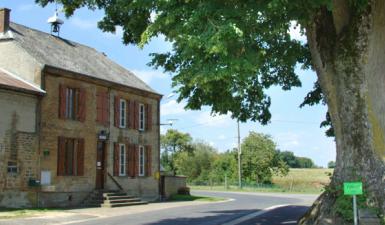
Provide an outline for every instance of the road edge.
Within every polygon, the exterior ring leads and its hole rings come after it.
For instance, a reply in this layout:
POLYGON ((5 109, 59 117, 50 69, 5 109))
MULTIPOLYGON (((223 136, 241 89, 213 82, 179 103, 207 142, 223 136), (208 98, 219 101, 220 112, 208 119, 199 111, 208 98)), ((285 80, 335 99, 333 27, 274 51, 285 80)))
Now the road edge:
POLYGON ((236 225, 246 221, 262 215, 270 211, 278 208, 283 207, 290 206, 287 204, 283 205, 275 205, 261 210, 253 213, 248 214, 244 216, 238 218, 234 220, 226 222, 220 225, 236 225))

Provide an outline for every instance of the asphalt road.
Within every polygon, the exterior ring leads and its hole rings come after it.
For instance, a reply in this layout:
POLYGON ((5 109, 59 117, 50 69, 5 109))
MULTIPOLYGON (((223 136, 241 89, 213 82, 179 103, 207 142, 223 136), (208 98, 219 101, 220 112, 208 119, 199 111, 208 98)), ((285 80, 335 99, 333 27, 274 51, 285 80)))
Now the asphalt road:
POLYGON ((19 224, 26 224, 31 225, 35 224, 66 224, 89 225, 220 225, 224 224, 231 225, 234 220, 248 216, 270 207, 274 208, 259 216, 242 222, 241 225, 265 225, 288 224, 296 224, 297 219, 304 213, 317 196, 313 195, 264 194, 254 193, 210 192, 206 191, 194 191, 192 195, 223 197, 231 199, 230 201, 185 206, 181 207, 157 210, 157 209, 146 212, 108 217, 96 218, 71 218, 72 222, 67 220, 63 223, 58 220, 23 220, 18 222, 17 220, 7 222, 1 221, 0 224, 12 225, 19 224))

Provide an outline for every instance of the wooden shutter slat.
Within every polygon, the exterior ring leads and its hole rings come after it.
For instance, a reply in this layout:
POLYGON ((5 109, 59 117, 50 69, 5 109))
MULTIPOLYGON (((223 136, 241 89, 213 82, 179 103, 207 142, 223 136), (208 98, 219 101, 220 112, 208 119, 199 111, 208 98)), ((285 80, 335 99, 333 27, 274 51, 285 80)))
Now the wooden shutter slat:
POLYGON ((78 114, 77 117, 79 121, 84 122, 86 117, 86 93, 85 89, 79 89, 79 97, 77 111, 78 114))
POLYGON ((151 131, 152 127, 152 122, 153 124, 152 117, 152 105, 150 104, 146 104, 146 113, 145 111, 146 115, 146 119, 145 121, 146 129, 147 131, 151 131))
POLYGON ((108 126, 109 124, 109 97, 108 92, 106 92, 104 93, 103 106, 103 121, 105 126, 108 126))
POLYGON ((126 175, 129 176, 130 176, 130 158, 129 160, 130 153, 129 144, 130 143, 126 142, 125 147, 126 153, 125 151, 126 155, 126 175))
POLYGON ((59 87, 59 118, 61 119, 65 119, 66 117, 66 87, 64 85, 60 84, 59 87))
POLYGON ((135 129, 135 102, 131 100, 129 102, 129 110, 128 108, 129 114, 129 128, 131 129, 135 129))
POLYGON ((139 156, 138 158, 139 154, 139 147, 138 145, 134 145, 133 149, 134 147, 134 176, 137 177, 139 176, 139 156))
POLYGON ((120 102, 120 98, 119 96, 115 96, 114 99, 114 125, 117 127, 119 127, 120 112, 119 108, 120 102))
POLYGON ((78 139, 77 157, 77 175, 79 176, 83 176, 84 174, 84 157, 85 147, 85 143, 84 139, 78 139))
POLYGON ((135 159, 134 160, 135 155, 134 157, 135 151, 135 146, 134 144, 130 144, 129 147, 129 169, 128 174, 130 177, 134 177, 135 175, 135 166, 134 161, 135 159))
POLYGON ((135 101, 134 102, 134 113, 133 117, 134 121, 134 129, 138 129, 139 127, 139 103, 135 101))
POLYGON ((119 145, 118 143, 114 143, 114 160, 113 175, 115 176, 119 176, 119 145))
POLYGON ((146 176, 151 176, 152 174, 152 150, 151 145, 147 145, 145 149, 146 153, 146 176))
POLYGON ((65 175, 65 138, 63 137, 58 137, 58 152, 57 169, 57 174, 58 176, 62 176, 65 175))

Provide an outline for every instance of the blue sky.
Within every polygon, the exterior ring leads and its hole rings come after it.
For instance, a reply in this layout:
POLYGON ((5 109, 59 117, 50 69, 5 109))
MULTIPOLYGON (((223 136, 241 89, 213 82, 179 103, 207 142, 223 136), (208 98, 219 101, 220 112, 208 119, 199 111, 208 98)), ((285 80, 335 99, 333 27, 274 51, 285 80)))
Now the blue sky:
MULTIPOLYGON (((318 166, 326 166, 328 161, 335 160, 335 144, 333 139, 325 137, 324 130, 319 128, 319 124, 325 117, 326 107, 321 105, 302 108, 298 107, 306 94, 312 87, 316 77, 315 72, 297 70, 303 85, 290 91, 282 91, 279 87, 272 88, 268 91, 272 99, 272 122, 266 126, 251 122, 241 124, 241 137, 245 137, 251 131, 266 133, 272 136, 279 149, 292 151, 298 156, 310 157, 318 166)), ((61 29, 61 37, 69 39, 92 47, 107 54, 108 57, 130 70, 147 83, 154 89, 165 96, 169 95, 172 91, 171 86, 171 74, 165 74, 160 70, 155 70, 146 65, 150 60, 148 53, 170 50, 170 44, 165 42, 161 39, 154 40, 143 49, 132 46, 124 46, 121 41, 122 31, 118 29, 116 34, 104 33, 97 29, 96 23, 104 14, 99 11, 90 11, 85 8, 77 11, 73 17, 66 19, 61 15, 65 22, 61 29)), ((187 111, 183 110, 184 103, 176 104, 175 97, 165 98, 161 101, 161 121, 166 123, 168 119, 176 119, 172 128, 190 133, 193 138, 206 141, 222 152, 236 146, 237 127, 236 122, 226 115, 211 117, 209 108, 205 107, 200 111, 187 111)), ((50 28, 46 21, 54 13, 54 5, 42 8, 34 4, 34 0, 2 0, 0 7, 6 7, 11 9, 11 21, 44 31, 49 32, 50 28)), ((293 37, 301 39, 298 32, 291 30, 293 37)), ((160 131, 163 133, 170 127, 162 126, 160 131)))

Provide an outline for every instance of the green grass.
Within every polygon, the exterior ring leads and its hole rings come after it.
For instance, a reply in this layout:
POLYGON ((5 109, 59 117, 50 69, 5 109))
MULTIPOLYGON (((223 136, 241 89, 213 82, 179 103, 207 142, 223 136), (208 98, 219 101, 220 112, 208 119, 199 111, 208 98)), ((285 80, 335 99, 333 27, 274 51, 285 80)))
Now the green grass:
POLYGON ((194 190, 205 190, 228 191, 233 191, 256 192, 274 192, 297 193, 307 193, 318 194, 323 191, 323 187, 329 183, 330 181, 328 174, 334 171, 331 169, 290 169, 289 173, 286 177, 274 176, 272 180, 273 185, 244 185, 240 190, 237 184, 233 185, 229 185, 226 189, 224 185, 200 186, 190 185, 190 188, 194 190))
POLYGON ((58 209, 39 208, 23 209, 16 209, 4 208, 0 208, 0 219, 6 219, 23 217, 36 216, 34 215, 42 214, 48 212, 57 211, 58 209))
POLYGON ((172 201, 199 201, 214 202, 226 200, 225 198, 214 197, 202 196, 184 195, 174 194, 176 195, 172 195, 169 200, 172 201))

